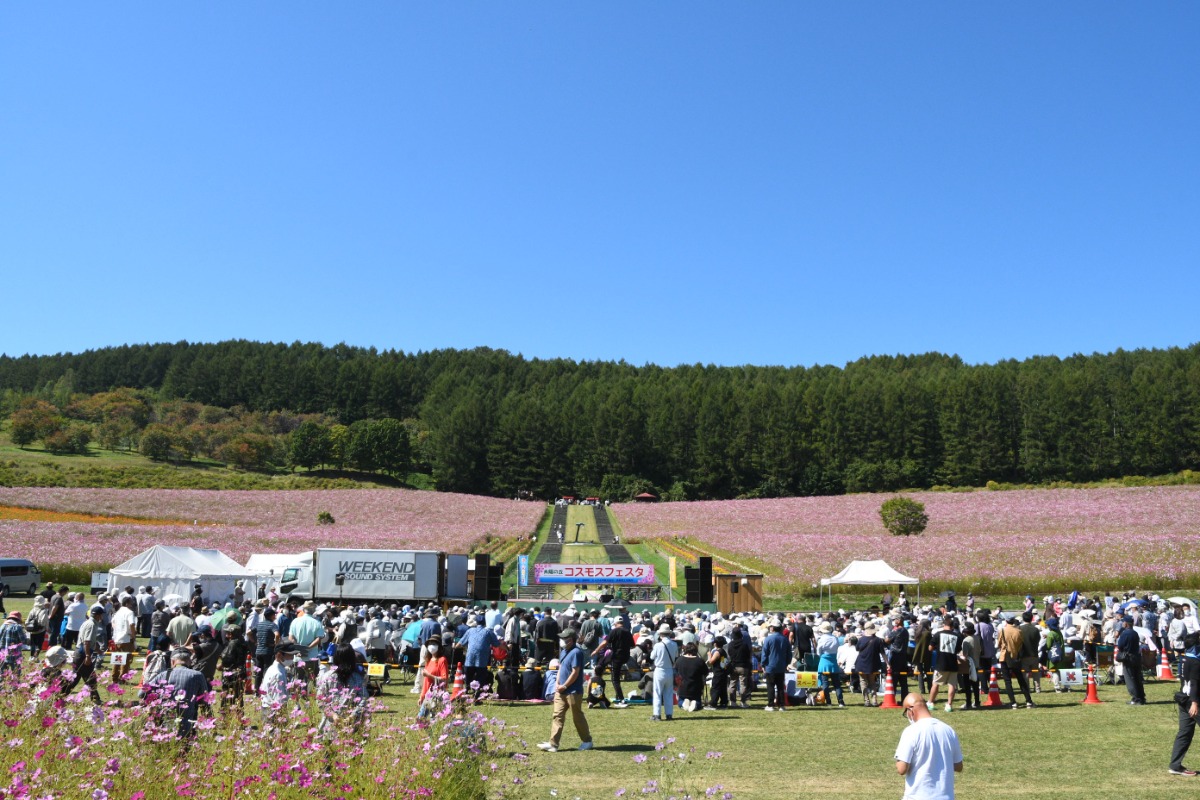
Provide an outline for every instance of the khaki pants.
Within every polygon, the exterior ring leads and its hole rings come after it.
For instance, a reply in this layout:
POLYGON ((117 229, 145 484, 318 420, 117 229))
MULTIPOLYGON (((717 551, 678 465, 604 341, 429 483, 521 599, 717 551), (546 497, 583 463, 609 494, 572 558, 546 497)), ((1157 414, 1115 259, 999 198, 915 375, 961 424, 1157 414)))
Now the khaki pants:
MULTIPOLYGON (((115 684, 120 682, 120 676, 127 672, 134 671, 131 662, 125 665, 114 665, 112 669, 111 682, 115 684)), ((124 644, 114 644, 112 648, 113 652, 127 653, 132 654, 136 645, 132 641, 124 644)))
POLYGON ((553 718, 551 731, 550 742, 557 748, 560 742, 568 709, 570 709, 574 725, 582 742, 586 743, 592 740, 589 727, 583 709, 583 694, 573 694, 565 695, 556 691, 553 700, 553 718))

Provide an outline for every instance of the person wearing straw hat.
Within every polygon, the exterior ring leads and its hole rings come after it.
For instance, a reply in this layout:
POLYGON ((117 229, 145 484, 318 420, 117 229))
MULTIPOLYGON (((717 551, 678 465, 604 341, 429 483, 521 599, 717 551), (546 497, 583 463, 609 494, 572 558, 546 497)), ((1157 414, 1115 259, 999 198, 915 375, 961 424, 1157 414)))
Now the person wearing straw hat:
POLYGON ((651 719, 657 721, 673 719, 675 664, 678 657, 678 647, 674 640, 674 632, 669 624, 663 622, 657 630, 658 641, 652 649, 650 658, 654 666, 652 684, 653 690, 651 719))

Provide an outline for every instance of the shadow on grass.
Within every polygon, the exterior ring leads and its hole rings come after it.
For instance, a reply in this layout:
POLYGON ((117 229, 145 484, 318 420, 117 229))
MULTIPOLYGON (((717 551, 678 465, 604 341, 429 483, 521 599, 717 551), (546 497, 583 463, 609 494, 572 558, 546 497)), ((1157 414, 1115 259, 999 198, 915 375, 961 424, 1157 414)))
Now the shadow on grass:
POLYGON ((639 752, 652 751, 655 749, 653 745, 647 744, 621 744, 617 745, 597 746, 593 749, 599 751, 622 753, 620 752, 639 752))

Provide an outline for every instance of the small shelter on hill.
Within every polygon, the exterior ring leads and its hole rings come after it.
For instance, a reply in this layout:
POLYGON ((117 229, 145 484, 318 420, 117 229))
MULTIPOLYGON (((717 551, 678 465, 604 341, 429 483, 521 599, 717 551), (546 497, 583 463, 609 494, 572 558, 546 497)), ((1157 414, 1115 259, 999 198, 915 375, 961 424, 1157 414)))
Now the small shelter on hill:
POLYGON ((255 598, 260 577, 218 550, 156 545, 109 571, 108 589, 110 593, 127 585, 154 587, 156 597, 161 599, 174 595, 186 599, 191 597, 194 586, 200 585, 205 604, 222 603, 232 600, 236 582, 242 581, 246 597, 255 598))
POLYGON ((637 502, 655 502, 659 499, 654 495, 648 492, 643 492, 634 496, 633 500, 637 502))
POLYGON ((835 576, 820 579, 820 590, 822 594, 828 589, 832 607, 832 585, 837 584, 873 586, 904 585, 917 585, 917 603, 920 603, 920 580, 899 573, 882 560, 855 560, 835 576))

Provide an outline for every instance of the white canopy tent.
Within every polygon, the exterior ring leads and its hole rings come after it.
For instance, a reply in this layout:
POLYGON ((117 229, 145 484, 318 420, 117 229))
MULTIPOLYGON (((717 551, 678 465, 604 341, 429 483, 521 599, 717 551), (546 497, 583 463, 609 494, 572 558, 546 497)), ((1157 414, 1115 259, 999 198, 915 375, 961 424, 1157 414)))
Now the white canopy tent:
POLYGON ((883 560, 854 560, 836 576, 820 579, 820 593, 824 595, 825 587, 829 587, 830 604, 832 608, 832 585, 837 584, 875 586, 900 585, 918 585, 917 605, 920 601, 920 580, 900 574, 883 560))
POLYGON ((190 598, 195 585, 199 584, 207 604, 232 601, 236 581, 242 581, 246 596, 252 598, 257 596, 258 576, 218 550, 156 545, 109 571, 108 589, 110 593, 129 585, 154 587, 156 597, 161 598, 176 595, 185 599, 190 598))
POLYGON ((304 554, 252 554, 244 567, 261 578, 276 585, 280 582, 284 569, 299 564, 304 557, 311 559, 311 551, 304 554))

